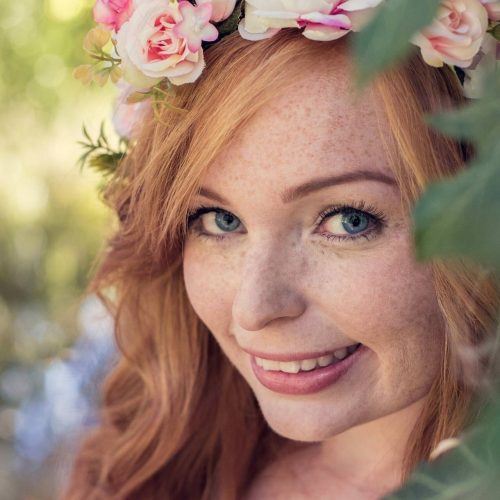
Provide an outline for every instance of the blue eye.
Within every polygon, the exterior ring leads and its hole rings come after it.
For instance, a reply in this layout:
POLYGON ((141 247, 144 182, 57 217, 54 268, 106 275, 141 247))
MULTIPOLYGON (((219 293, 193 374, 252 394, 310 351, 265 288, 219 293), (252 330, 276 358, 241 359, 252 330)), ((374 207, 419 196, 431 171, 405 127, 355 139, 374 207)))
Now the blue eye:
POLYGON ((364 231, 369 225, 370 221, 369 217, 366 213, 355 211, 344 215, 343 214, 341 222, 344 229, 349 233, 354 234, 364 231))
MULTIPOLYGON (((216 229, 229 233, 235 230, 241 221, 238 218, 229 212, 217 207, 209 207, 203 206, 188 215, 187 223, 189 228, 199 219, 205 214, 215 212, 215 218, 211 220, 215 221, 216 229)), ((202 232, 201 229, 196 228, 195 232, 200 236, 204 236, 218 240, 225 238, 225 234, 215 234, 202 232)))
POLYGON ((353 241, 362 238, 369 240, 377 236, 386 225, 386 218, 384 214, 372 206, 368 206, 362 201, 348 205, 344 204, 332 207, 322 212, 319 217, 320 217, 319 225, 327 227, 329 230, 326 232, 321 231, 320 234, 328 240, 347 241, 353 241))
POLYGON ((231 231, 236 228, 239 224, 239 219, 230 213, 228 212, 216 212, 215 222, 221 230, 226 231, 231 231))
MULTIPOLYGON (((329 240, 350 242, 362 238, 371 239, 377 235, 386 224, 385 216, 373 206, 366 206, 363 201, 349 205, 338 205, 321 212, 317 226, 330 226, 330 230, 325 232, 321 231, 320 235, 329 240)), ((230 237, 230 233, 234 233, 240 224, 240 219, 229 212, 218 207, 211 207, 203 206, 188 215, 187 224, 189 230, 193 230, 199 237, 214 239, 219 241, 230 237), (209 223, 214 223, 216 228, 198 227, 192 227, 195 221, 205 214, 215 212, 215 217, 209 219, 209 223), (223 232, 219 234, 213 232, 219 230, 223 232)))

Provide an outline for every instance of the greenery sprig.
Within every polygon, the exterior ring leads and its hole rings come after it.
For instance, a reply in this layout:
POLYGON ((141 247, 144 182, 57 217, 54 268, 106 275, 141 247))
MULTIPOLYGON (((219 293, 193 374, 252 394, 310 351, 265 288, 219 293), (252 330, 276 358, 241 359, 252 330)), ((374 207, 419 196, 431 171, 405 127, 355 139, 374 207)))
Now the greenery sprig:
POLYGON ((113 175, 116 171, 118 165, 125 156, 129 147, 129 143, 125 138, 120 138, 116 150, 111 146, 104 130, 104 121, 100 128, 99 134, 96 140, 92 139, 85 126, 81 128, 86 141, 78 141, 78 143, 84 147, 86 151, 81 156, 78 161, 81 170, 87 165, 107 177, 113 175))

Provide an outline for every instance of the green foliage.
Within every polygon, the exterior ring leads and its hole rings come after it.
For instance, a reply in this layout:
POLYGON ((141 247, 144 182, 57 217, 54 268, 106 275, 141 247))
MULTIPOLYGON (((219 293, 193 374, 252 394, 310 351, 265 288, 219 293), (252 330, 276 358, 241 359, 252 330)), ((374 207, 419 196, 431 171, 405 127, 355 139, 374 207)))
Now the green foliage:
POLYGON ((128 145, 127 141, 123 139, 119 140, 118 148, 116 150, 112 148, 104 130, 104 121, 100 128, 99 134, 96 140, 92 139, 85 126, 82 127, 83 133, 87 142, 81 141, 78 143, 83 146, 86 151, 79 158, 78 163, 81 169, 87 164, 94 169, 106 177, 113 175, 119 163, 124 157, 126 153, 128 145))
POLYGON ((462 500, 466 499, 483 500, 492 500, 499 497, 500 485, 500 427, 497 422, 500 414, 500 398, 496 394, 482 410, 482 415, 475 425, 463 438, 459 446, 437 458, 434 462, 422 463, 402 490, 386 497, 386 500, 462 500))
POLYGON ((486 81, 484 98, 460 110, 429 117, 429 123, 444 133, 459 139, 473 140, 477 150, 477 156, 467 169, 453 179, 431 185, 414 210, 417 256, 422 259, 434 256, 467 256, 500 270, 500 226, 499 222, 500 206, 500 120, 500 72, 493 72, 486 81))
POLYGON ((439 6, 440 0, 386 0, 380 7, 378 12, 367 26, 354 36, 354 52, 358 63, 357 68, 357 77, 359 84, 363 84, 370 80, 377 73, 402 60, 412 49, 409 40, 413 34, 431 22, 439 6))
POLYGON ((490 33, 494 36, 497 41, 500 41, 500 23, 497 23, 487 31, 490 33))

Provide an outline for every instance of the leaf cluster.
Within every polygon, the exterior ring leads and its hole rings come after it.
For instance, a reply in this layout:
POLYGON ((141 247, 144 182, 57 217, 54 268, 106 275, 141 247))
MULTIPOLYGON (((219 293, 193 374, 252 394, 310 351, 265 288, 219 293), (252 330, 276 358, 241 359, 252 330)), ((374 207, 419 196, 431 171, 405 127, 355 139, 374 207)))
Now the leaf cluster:
MULTIPOLYGON (((417 259, 454 258, 471 259, 485 268, 486 272, 498 277, 500 266, 500 70, 498 61, 484 79, 482 98, 474 101, 457 110, 425 116, 426 123, 441 133, 473 145, 475 153, 472 159, 459 174, 449 179, 431 184, 422 195, 413 210, 414 234, 417 259)), ((499 497, 500 484, 500 392, 498 376, 492 369, 489 391, 477 395, 477 405, 483 408, 476 416, 473 425, 465 430, 458 446, 433 462, 422 462, 403 488, 385 498, 392 500, 494 499, 499 497)), ((358 74, 358 88, 362 87, 378 73, 403 60, 412 48, 409 42, 413 34, 430 22, 439 8, 440 0, 386 0, 370 24, 362 31, 356 34, 354 45, 358 74)), ((492 343, 490 363, 493 368, 499 364, 500 327, 492 343)), ((490 22, 487 35, 500 39, 500 23, 490 22)))
POLYGON ((110 43, 116 49, 116 42, 111 36, 110 32, 100 27, 97 27, 90 30, 84 38, 83 47, 94 61, 93 63, 80 65, 75 68, 72 75, 86 86, 93 82, 101 87, 105 85, 110 78, 113 83, 118 82, 122 76, 122 70, 120 66, 121 59, 110 54, 106 48, 110 43))
POLYGON ((82 127, 83 134, 86 140, 78 143, 83 146, 86 151, 79 157, 78 164, 81 170, 86 165, 104 175, 106 178, 112 176, 116 171, 117 167, 121 160, 125 157, 129 144, 127 140, 120 138, 118 146, 115 150, 111 145, 104 131, 104 121, 101 125, 98 137, 93 141, 85 126, 82 127))

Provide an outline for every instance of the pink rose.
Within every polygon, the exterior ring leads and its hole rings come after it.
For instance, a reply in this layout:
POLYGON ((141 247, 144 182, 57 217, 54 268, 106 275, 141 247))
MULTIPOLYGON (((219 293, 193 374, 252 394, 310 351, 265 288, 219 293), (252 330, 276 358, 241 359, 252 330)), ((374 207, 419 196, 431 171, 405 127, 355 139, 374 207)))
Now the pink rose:
POLYGON ((494 21, 500 21, 500 1, 496 0, 481 0, 481 2, 487 10, 489 19, 493 20, 494 21))
POLYGON ((308 38, 321 41, 332 40, 342 37, 350 31, 358 31, 370 18, 373 13, 373 8, 380 4, 382 0, 313 0, 306 2, 299 0, 247 0, 245 6, 245 17, 240 23, 238 27, 241 37, 251 40, 257 40, 272 36, 282 28, 291 27, 304 28, 302 34, 308 38))
POLYGON ((444 0, 433 23, 422 30, 412 37, 411 41, 421 49, 422 56, 427 64, 439 68, 444 63, 461 67, 468 67, 479 50, 484 39, 488 23, 488 15, 482 4, 477 0, 444 0))
POLYGON ((214 22, 219 22, 228 18, 232 13, 236 4, 236 0, 197 0, 196 4, 200 5, 204 3, 212 3, 212 12, 210 20, 214 22))
POLYGON ((132 14, 133 8, 133 0, 97 0, 93 9, 94 20, 98 23, 103 24, 108 29, 118 31, 124 22, 128 20, 132 14))
POLYGON ((133 13, 129 21, 123 24, 117 36, 117 51, 122 60, 123 78, 136 88, 152 87, 166 77, 176 85, 193 82, 200 76, 205 64, 201 44, 202 40, 213 41, 219 36, 216 27, 209 23, 212 7, 210 3, 194 6, 187 1, 172 3, 161 0, 151 0, 140 4, 133 13))
POLYGON ((146 99, 137 103, 129 104, 127 102, 128 97, 136 90, 122 81, 118 85, 122 89, 115 102, 114 107, 112 120, 115 130, 120 137, 127 139, 134 139, 139 131, 143 119, 150 109, 151 105, 150 99, 146 99))

